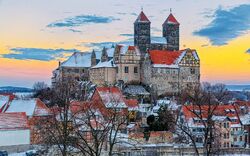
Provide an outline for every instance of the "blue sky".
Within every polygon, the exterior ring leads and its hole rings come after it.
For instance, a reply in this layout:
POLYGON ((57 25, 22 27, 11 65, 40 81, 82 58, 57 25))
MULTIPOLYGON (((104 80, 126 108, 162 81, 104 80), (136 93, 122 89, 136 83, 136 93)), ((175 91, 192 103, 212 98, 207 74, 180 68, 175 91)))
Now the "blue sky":
POLYGON ((142 6, 145 13, 151 21, 151 34, 154 39, 162 35, 162 24, 169 14, 170 7, 174 15, 181 24, 180 28, 181 48, 189 47, 198 50, 202 60, 202 80, 206 81, 228 83, 239 83, 241 84, 250 83, 247 79, 250 74, 249 52, 250 46, 247 42, 250 29, 250 0, 159 0, 106 0, 104 1, 98 0, 0 0, 0 18, 1 22, 0 29, 0 74, 0 86, 5 85, 31 86, 36 81, 44 81, 50 84, 50 79, 52 70, 57 67, 58 61, 64 59, 74 52, 79 51, 85 52, 111 45, 116 43, 129 44, 133 44, 133 24, 142 6), (232 65, 236 69, 227 69, 226 64, 232 65), (39 75, 40 63, 44 67, 39 75), (223 63, 213 63, 214 58, 223 63), (232 55, 236 55, 237 61, 232 60, 232 55), (21 73, 20 78, 16 79, 17 73, 21 73), (28 77, 23 73, 30 73, 28 77), (232 76, 241 75, 236 78, 232 76), (220 74, 224 72, 228 74, 220 74), (224 58, 231 58, 227 60, 224 58))

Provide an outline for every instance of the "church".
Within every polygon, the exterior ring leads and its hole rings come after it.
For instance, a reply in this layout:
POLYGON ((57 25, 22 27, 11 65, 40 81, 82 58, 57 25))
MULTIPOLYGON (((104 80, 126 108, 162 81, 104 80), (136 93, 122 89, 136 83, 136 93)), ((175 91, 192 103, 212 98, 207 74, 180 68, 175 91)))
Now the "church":
POLYGON ((59 64, 58 68, 53 71, 52 86, 57 82, 68 76, 72 76, 78 80, 86 80, 90 81, 98 86, 112 86, 118 83, 123 83, 129 85, 143 85, 148 87, 154 91, 157 95, 174 94, 178 93, 188 85, 191 85, 200 82, 200 60, 195 49, 179 49, 179 35, 180 24, 171 12, 162 25, 162 35, 157 42, 153 41, 151 37, 151 22, 142 10, 134 23, 134 45, 120 45, 118 44, 110 48, 104 47, 101 52, 93 51, 90 53, 86 53, 76 52, 67 60, 59 64))

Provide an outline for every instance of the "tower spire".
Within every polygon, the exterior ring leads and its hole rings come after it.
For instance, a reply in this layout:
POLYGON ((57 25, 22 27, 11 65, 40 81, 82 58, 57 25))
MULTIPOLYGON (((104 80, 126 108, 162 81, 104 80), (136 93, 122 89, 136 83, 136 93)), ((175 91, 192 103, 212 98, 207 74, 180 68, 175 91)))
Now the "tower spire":
POLYGON ((170 15, 172 12, 172 8, 170 8, 170 15))

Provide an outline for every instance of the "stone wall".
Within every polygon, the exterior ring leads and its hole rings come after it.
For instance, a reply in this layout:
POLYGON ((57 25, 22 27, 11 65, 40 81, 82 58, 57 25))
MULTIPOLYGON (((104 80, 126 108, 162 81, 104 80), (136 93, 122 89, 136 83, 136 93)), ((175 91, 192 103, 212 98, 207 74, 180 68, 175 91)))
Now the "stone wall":
POLYGON ((95 84, 99 86, 110 85, 111 85, 115 84, 116 80, 116 72, 117 68, 113 67, 115 68, 94 68, 90 69, 89 73, 90 77, 90 81, 95 84))

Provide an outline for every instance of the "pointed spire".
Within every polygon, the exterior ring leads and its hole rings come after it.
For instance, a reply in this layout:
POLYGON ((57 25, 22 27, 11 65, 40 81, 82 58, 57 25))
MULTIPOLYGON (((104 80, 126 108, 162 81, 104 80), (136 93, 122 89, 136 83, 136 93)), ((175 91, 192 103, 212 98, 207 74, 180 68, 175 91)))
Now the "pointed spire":
POLYGON ((106 47, 104 47, 102 51, 101 62, 109 61, 108 60, 108 56, 106 47))
POLYGON ((142 10, 137 18, 135 22, 150 22, 146 15, 144 14, 143 9, 142 7, 142 10))
POLYGON ((93 48, 91 56, 93 59, 93 57, 96 58, 96 55, 94 50, 93 48))
POLYGON ((172 9, 170 7, 170 14, 169 15, 163 24, 163 25, 168 24, 173 24, 180 25, 180 24, 176 19, 172 13, 172 9))

